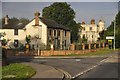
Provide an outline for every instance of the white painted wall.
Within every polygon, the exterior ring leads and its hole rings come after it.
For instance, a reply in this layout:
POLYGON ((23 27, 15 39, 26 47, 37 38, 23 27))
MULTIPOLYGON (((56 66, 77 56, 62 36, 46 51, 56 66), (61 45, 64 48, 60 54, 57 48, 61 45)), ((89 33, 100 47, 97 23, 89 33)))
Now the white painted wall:
POLYGON ((83 28, 80 35, 82 39, 84 34, 85 34, 86 39, 87 37, 88 42, 96 42, 98 37, 99 37, 99 34, 97 25, 91 25, 93 24, 88 25, 90 24, 86 25, 88 24, 84 24, 82 25, 81 26, 86 29, 84 31, 83 28), (92 30, 90 30, 90 27, 92 27, 92 30), (92 37, 93 34, 93 39, 92 37))

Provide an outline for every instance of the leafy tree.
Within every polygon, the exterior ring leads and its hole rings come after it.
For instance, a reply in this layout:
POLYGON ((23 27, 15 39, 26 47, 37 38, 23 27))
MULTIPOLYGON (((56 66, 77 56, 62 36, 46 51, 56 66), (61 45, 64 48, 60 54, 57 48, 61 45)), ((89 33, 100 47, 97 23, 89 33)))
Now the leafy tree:
MULTIPOLYGON (((120 11, 119 11, 115 18, 116 23, 115 26, 116 26, 115 29, 116 30, 115 33, 115 38, 116 42, 115 40, 116 44, 116 47, 119 48, 120 48, 120 11)), ((105 36, 114 36, 114 22, 112 20, 111 24, 107 29, 107 31, 105 31, 105 36)))
POLYGON ((48 7, 45 7, 43 10, 43 14, 41 15, 45 18, 54 20, 60 24, 66 25, 68 22, 68 21, 73 20, 75 16, 75 12, 74 11, 70 6, 70 4, 69 6, 66 2, 62 3, 56 2, 54 3, 48 7))
POLYGON ((20 18, 19 21, 21 23, 24 25, 26 25, 30 22, 29 19, 24 18, 20 18))
POLYGON ((75 22, 74 20, 75 16, 75 12, 74 11, 70 6, 70 5, 65 2, 59 3, 61 2, 57 2, 53 3, 53 4, 49 6, 44 8, 42 12, 43 14, 41 15, 45 18, 49 19, 54 20, 58 23, 63 25, 67 27, 71 30, 71 38, 72 42, 75 41, 77 41, 78 37, 78 29, 80 25, 75 22))

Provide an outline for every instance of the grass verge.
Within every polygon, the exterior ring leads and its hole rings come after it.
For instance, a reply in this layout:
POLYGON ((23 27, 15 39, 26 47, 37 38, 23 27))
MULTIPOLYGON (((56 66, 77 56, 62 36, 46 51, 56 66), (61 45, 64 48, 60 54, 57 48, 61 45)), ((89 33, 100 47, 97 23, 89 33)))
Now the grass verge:
MULTIPOLYGON (((91 51, 84 54, 76 54, 74 53, 66 55, 57 55, 57 56, 94 56, 100 55, 98 56, 103 55, 110 54, 114 52, 114 50, 106 48, 103 49, 100 49, 96 51, 95 50, 91 50, 91 51)), ((55 54, 51 56, 56 56, 55 54)))
POLYGON ((2 80, 26 80, 32 77, 36 72, 32 67, 24 65, 25 64, 13 63, 7 66, 3 66, 2 69, 2 80))
POLYGON ((76 56, 74 55, 79 56, 91 56, 104 55, 109 54, 114 52, 114 50, 108 49, 100 49, 97 51, 93 51, 83 54, 71 54, 66 56, 76 56))

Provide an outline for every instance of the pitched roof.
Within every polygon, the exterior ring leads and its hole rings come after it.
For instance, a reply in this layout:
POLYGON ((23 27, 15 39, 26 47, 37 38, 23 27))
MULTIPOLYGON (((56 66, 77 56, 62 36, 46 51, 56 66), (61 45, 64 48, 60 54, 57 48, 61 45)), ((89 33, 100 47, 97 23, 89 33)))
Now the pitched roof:
POLYGON ((3 25, 2 24, 2 29, 22 29, 26 26, 22 24, 20 26, 19 24, 15 26, 3 25))
POLYGON ((48 29, 49 28, 62 29, 66 30, 70 30, 71 29, 67 28, 63 25, 57 23, 56 21, 48 19, 42 18, 40 16, 40 19, 43 23, 47 25, 48 29))
MULTIPOLYGON (((48 28, 60 29, 69 30, 71 29, 65 27, 65 26, 62 25, 57 23, 56 21, 48 19, 42 18, 40 16, 40 20, 45 24, 46 24, 48 28)), ((3 25, 2 24, 2 29, 22 29, 26 26, 22 24, 19 24, 15 26, 3 25)), ((29 24, 29 23, 28 22, 28 24, 29 24)))

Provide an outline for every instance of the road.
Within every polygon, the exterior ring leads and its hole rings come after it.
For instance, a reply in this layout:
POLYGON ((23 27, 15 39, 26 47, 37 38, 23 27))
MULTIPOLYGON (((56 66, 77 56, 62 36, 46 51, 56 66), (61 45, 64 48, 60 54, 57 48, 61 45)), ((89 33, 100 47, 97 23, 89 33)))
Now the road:
POLYGON ((40 64, 42 64, 54 67, 55 68, 60 69, 66 72, 67 72, 68 75, 71 75, 71 78, 75 78, 75 80, 82 78, 118 78, 118 71, 117 54, 116 55, 112 55, 112 57, 108 58, 103 64, 99 65, 97 64, 101 61, 106 59, 108 57, 93 57, 77 58, 67 58, 69 59, 61 58, 55 58, 57 59, 49 58, 29 58, 31 59, 24 58, 19 60, 18 58, 18 60, 14 60, 12 61, 18 62, 25 61, 30 62, 28 61, 40 64), (97 65, 98 65, 98 66, 94 68, 89 71, 84 73, 85 74, 79 75, 77 75, 88 69, 96 65, 97 65))
MULTIPOLYGON (((105 63, 95 68, 88 72, 83 75, 79 76, 77 79, 80 78, 118 78, 118 63, 105 63)), ((76 79, 75 79, 75 80, 76 80, 76 79)))
POLYGON ((63 71, 69 72, 67 73, 71 75, 71 77, 73 77, 83 71, 95 65, 102 60, 106 58, 107 57, 92 57, 94 58, 87 57, 89 58, 85 57, 87 58, 70 58, 66 59, 62 58, 55 59, 51 58, 47 59, 42 58, 44 59, 38 58, 37 59, 31 58, 32 59, 26 58, 22 58, 14 60, 11 61, 14 62, 23 62, 21 61, 26 62, 30 62, 28 61, 32 62, 42 64, 51 66, 55 68, 65 70, 63 71))
POLYGON ((118 78, 120 75, 118 73, 120 62, 118 62, 118 56, 114 56, 112 57, 111 57, 108 59, 102 64, 98 66, 86 73, 80 76, 73 80, 80 80, 82 78, 118 78))

